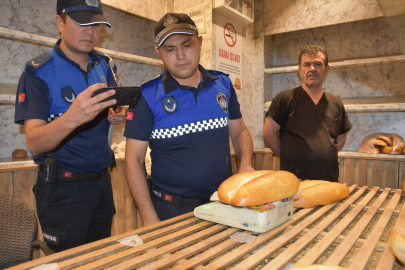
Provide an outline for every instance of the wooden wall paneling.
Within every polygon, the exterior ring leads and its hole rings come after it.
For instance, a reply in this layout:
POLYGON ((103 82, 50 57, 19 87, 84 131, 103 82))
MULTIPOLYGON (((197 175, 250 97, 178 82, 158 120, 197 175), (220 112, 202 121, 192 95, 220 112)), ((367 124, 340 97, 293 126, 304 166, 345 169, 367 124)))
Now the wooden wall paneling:
POLYGON ((343 162, 344 164, 344 158, 342 158, 338 157, 339 169, 339 175, 338 182, 341 183, 345 183, 344 180, 344 167, 343 162))
POLYGON ((4 173, 0 173, 0 193, 8 194, 10 195, 14 195, 13 193, 14 187, 13 189, 12 172, 6 172, 4 173))
POLYGON ((19 171, 17 174, 16 184, 17 188, 17 198, 18 198, 29 206, 33 209, 35 209, 35 198, 32 189, 34 184, 32 180, 36 181, 36 169, 35 171, 31 170, 26 170, 24 171, 19 171))
POLYGON ((266 170, 273 170, 273 154, 269 153, 264 153, 263 160, 263 169, 266 170))
POLYGON ((125 172, 123 176, 122 166, 116 166, 111 172, 111 177, 113 190, 114 202, 116 210, 116 214, 115 214, 113 219, 112 234, 115 235, 125 232, 125 199, 123 195, 124 193, 124 186, 123 182, 125 181, 125 172))
POLYGON ((360 186, 366 186, 367 184, 367 172, 366 174, 367 168, 367 160, 363 159, 354 159, 354 182, 360 186))
POLYGON ((264 154, 260 152, 256 153, 254 153, 253 156, 254 163, 253 164, 253 168, 255 168, 255 170, 261 170, 265 169, 263 167, 263 156, 264 154))
POLYGON ((374 160, 370 159, 369 161, 368 159, 367 172, 367 185, 371 187, 377 186, 380 187, 385 188, 381 186, 381 161, 379 160, 374 160))
POLYGON ((382 161, 381 166, 381 187, 388 187, 396 189, 399 187, 398 182, 398 177, 399 171, 398 166, 398 162, 389 160, 385 160, 387 161, 382 161))
POLYGON ((405 161, 398 161, 399 172, 398 173, 398 183, 399 181, 398 186, 399 188, 403 188, 403 182, 405 179, 405 161))
POLYGON ((280 160, 277 156, 273 155, 273 170, 280 170, 280 160))
POLYGON ((355 183, 354 174, 354 159, 350 158, 345 158, 343 164, 343 182, 351 185, 352 184, 357 184, 355 183))
POLYGON ((231 155, 231 162, 232 170, 232 174, 236 174, 237 173, 239 168, 238 161, 236 155, 231 155))

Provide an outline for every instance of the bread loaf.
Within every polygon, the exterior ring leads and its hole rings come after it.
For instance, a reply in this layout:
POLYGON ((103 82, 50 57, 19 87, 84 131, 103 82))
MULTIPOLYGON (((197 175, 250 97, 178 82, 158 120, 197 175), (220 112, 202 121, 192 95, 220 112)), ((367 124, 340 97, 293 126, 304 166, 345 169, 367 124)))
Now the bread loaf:
POLYGON ((302 192, 301 197, 294 197, 294 207, 302 208, 306 208, 333 203, 344 199, 350 195, 350 190, 344 185, 339 183, 326 181, 322 180, 307 180, 300 182, 299 188, 302 192))
POLYGON ((27 157, 27 152, 25 150, 21 149, 15 149, 17 150, 13 151, 12 156, 14 158, 23 158, 27 157))
POLYGON ((244 172, 233 175, 223 182, 218 189, 218 194, 219 200, 223 203, 245 207, 259 205, 283 199, 294 196, 297 193, 299 185, 299 179, 292 173, 284 171, 278 171, 261 170, 257 171, 244 172))
POLYGON ((404 264, 405 264, 405 229, 402 225, 401 227, 394 227, 391 232, 388 242, 389 247, 392 252, 396 257, 396 258, 404 264))

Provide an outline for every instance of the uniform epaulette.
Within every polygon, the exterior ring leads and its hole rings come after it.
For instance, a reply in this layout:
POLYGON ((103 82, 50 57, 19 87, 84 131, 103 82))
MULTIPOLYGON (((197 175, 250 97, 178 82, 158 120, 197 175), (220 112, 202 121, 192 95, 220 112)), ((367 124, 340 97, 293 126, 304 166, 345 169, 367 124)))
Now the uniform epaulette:
POLYGON ((141 86, 145 85, 149 83, 158 79, 164 75, 162 74, 159 75, 154 78, 149 80, 142 83, 141 86))
POLYGON ((50 54, 51 53, 46 52, 30 60, 26 63, 26 70, 32 72, 30 73, 35 73, 38 69, 54 57, 50 54))
POLYGON ((221 74, 229 77, 229 74, 225 73, 221 71, 215 70, 207 70, 208 72, 216 74, 214 73, 219 74, 221 74))
POLYGON ((106 60, 107 64, 111 61, 112 61, 112 58, 106 54, 100 51, 96 50, 93 50, 99 55, 101 56, 99 57, 102 57, 106 60))

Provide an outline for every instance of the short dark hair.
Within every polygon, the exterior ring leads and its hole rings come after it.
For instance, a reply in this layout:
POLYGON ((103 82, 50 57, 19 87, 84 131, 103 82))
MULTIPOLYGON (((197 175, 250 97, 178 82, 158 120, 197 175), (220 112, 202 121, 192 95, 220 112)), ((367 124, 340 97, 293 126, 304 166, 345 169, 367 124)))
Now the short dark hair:
POLYGON ((321 52, 324 54, 325 58, 325 66, 329 65, 328 64, 328 54, 326 50, 322 47, 318 45, 310 45, 312 46, 308 46, 301 50, 301 52, 299 56, 299 66, 301 66, 301 59, 303 54, 307 54, 312 55, 316 54, 317 52, 321 52))

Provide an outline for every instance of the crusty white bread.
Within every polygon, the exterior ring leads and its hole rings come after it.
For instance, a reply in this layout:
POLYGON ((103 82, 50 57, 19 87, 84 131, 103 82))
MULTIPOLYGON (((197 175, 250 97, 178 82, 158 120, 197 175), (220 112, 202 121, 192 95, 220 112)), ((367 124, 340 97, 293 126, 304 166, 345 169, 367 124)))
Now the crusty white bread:
POLYGON ((405 228, 402 226, 397 226, 392 229, 388 242, 389 248, 398 260, 405 264, 405 228))
POLYGON ((299 188, 302 192, 302 196, 298 198, 294 198, 294 207, 301 208, 307 208, 317 206, 324 205, 336 202, 344 199, 350 195, 350 190, 344 185, 339 183, 326 181, 322 180, 307 180, 300 182, 299 188))
POLYGON ((257 171, 244 172, 233 175, 223 182, 218 189, 218 194, 219 200, 223 203, 244 207, 264 204, 270 202, 279 200, 294 196, 298 192, 299 184, 299 179, 292 173, 285 171, 279 171, 259 170, 257 171))

